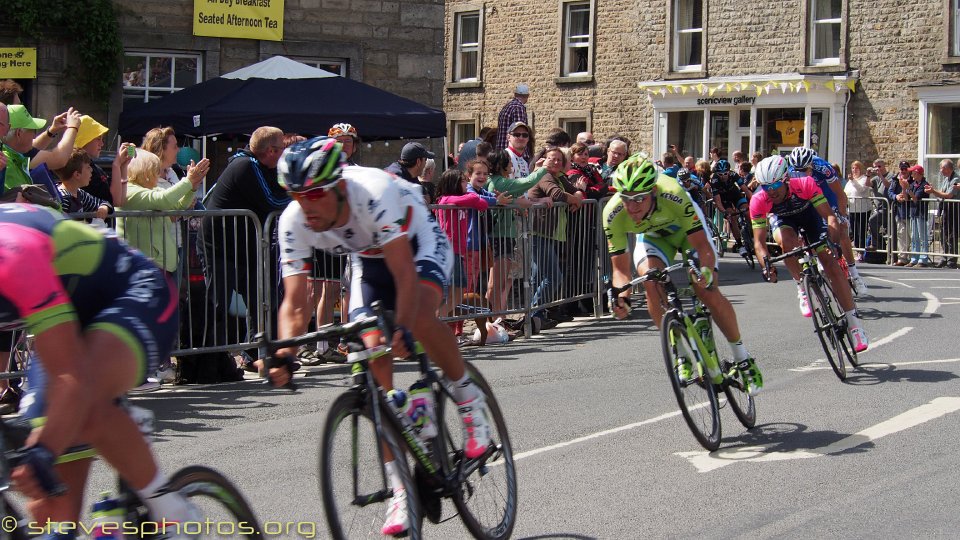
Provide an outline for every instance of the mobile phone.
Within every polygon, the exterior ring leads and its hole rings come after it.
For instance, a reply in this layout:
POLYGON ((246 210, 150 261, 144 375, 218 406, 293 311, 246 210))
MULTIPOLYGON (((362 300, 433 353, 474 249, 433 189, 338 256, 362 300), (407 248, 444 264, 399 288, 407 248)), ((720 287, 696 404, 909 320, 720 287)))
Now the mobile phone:
POLYGON ((136 156, 136 147, 133 145, 127 146, 127 150, 128 156, 132 158, 136 156))

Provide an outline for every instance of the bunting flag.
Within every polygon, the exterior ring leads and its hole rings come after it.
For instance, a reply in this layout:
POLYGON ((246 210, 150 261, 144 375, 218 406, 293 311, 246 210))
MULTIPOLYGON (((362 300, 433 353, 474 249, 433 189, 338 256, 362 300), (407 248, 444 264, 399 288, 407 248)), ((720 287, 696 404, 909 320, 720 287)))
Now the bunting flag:
POLYGON ((705 92, 705 85, 701 83, 700 83, 696 85, 696 88, 701 95, 703 95, 705 92))
POLYGON ((853 79, 846 82, 846 85, 851 92, 855 92, 856 81, 857 80, 853 79))
POLYGON ((802 85, 805 91, 809 92, 811 86, 809 82, 805 80, 802 80, 800 84, 802 85))
POLYGON ((829 81, 825 83, 824 82, 824 87, 830 90, 835 92, 836 90, 836 86, 834 81, 829 81))
POLYGON ((660 85, 643 87, 649 97, 657 95, 663 97, 670 95, 685 95, 689 92, 695 92, 700 95, 708 95, 712 97, 718 91, 729 93, 734 92, 749 92, 751 87, 758 97, 765 93, 769 94, 776 89, 783 93, 792 92, 810 91, 812 87, 822 87, 835 93, 841 92, 845 87, 851 92, 856 92, 857 79, 849 80, 829 80, 825 82, 813 82, 805 80, 793 81, 774 80, 753 82, 745 81, 723 82, 715 84, 705 83, 687 84, 671 83, 660 85))
POLYGON ((763 91, 763 86, 756 84, 755 83, 754 88, 758 97, 760 97, 762 95, 763 91))
POLYGON ((785 82, 780 82, 779 85, 782 92, 786 93, 789 83, 785 82))
POLYGON ((729 83, 726 83, 725 86, 725 90, 726 92, 730 92, 733 91, 733 85, 729 83))
POLYGON ((682 95, 684 95, 686 94, 688 90, 688 86, 686 85, 681 85, 680 87, 682 95))

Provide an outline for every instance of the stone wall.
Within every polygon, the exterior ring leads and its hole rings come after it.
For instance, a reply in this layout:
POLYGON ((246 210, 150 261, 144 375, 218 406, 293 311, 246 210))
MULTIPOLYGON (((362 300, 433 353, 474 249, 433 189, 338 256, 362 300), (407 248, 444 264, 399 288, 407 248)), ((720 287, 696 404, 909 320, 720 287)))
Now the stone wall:
MULTIPOLYGON (((822 70, 805 67, 803 32, 797 23, 806 17, 802 1, 745 2, 741 0, 707 1, 705 30, 707 47, 706 77, 792 73, 844 74, 857 69, 861 78, 849 103, 847 161, 870 160, 879 155, 890 161, 917 158, 918 104, 912 85, 929 81, 960 80, 959 65, 943 61, 946 51, 946 14, 943 0, 882 0, 868 3, 846 0, 846 66, 822 70)), ((666 70, 668 13, 672 2, 623 2, 595 0, 595 59, 592 81, 570 84, 557 81, 561 42, 561 3, 523 0, 485 2, 481 84, 471 88, 450 87, 454 12, 480 4, 474 0, 450 0, 446 2, 447 51, 444 76, 449 85, 444 94, 444 109, 451 118, 479 117, 480 125, 496 125, 497 114, 518 81, 530 83, 531 93, 527 106, 540 133, 558 124, 559 111, 588 110, 595 138, 600 139, 619 132, 636 142, 634 149, 650 149, 652 142, 652 107, 636 83, 670 77, 666 70)))

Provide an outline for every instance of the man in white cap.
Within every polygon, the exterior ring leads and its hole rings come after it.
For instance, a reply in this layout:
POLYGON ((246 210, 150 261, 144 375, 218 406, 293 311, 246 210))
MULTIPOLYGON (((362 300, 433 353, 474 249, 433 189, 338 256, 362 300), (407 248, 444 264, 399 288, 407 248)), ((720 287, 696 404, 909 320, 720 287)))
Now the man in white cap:
MULTIPOLYGON (((526 107, 526 103, 529 97, 530 92, 528 84, 521 83, 516 85, 514 92, 514 97, 506 103, 499 113, 498 119, 497 150, 503 149, 508 146, 508 137, 509 127, 517 122, 521 122, 526 125, 529 125, 528 117, 526 107)), ((527 145, 524 157, 529 160, 532 154, 530 149, 532 145, 527 145)))

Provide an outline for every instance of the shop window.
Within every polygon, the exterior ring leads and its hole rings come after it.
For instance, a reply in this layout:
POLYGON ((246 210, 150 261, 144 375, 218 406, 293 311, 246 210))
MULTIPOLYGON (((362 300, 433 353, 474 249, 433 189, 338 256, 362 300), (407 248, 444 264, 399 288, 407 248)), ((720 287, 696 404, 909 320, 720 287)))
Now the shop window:
POLYGON ((926 127, 926 137, 924 151, 925 163, 923 163, 928 180, 936 178, 939 171, 939 161, 943 159, 952 159, 955 163, 960 161, 960 103, 927 104, 926 127))
POLYGON ((689 155, 696 156, 706 156, 703 146, 704 112, 700 111, 683 111, 667 113, 667 135, 666 147, 670 144, 676 144, 681 155, 685 156, 689 155))
POLYGON ((810 65, 816 66, 827 65, 837 65, 841 62, 840 57, 842 41, 842 20, 843 0, 810 0, 810 10, 809 51, 810 65))
POLYGON ((123 95, 124 103, 145 103, 151 101, 201 82, 202 68, 200 54, 181 54, 142 52, 126 52, 123 59, 123 95))
POLYGON ((762 118, 763 132, 761 144, 757 148, 765 155, 788 155, 796 147, 802 145, 804 124, 804 108, 799 108, 757 109, 758 117, 762 118))
POLYGON ((703 26, 704 0, 675 0, 673 6, 673 14, 672 43, 673 53, 672 63, 674 71, 701 71, 703 63, 704 45, 703 41, 704 35, 703 26))
POLYGON ((563 43, 561 73, 563 77, 590 75, 592 71, 593 25, 593 11, 591 2, 568 2, 563 5, 563 43))
POLYGON ((472 121, 453 121, 451 124, 451 129, 450 131, 453 135, 451 151, 455 157, 459 154, 460 145, 477 137, 476 122, 472 121))
POLYGON ((455 17, 455 52, 453 60, 453 82, 467 82, 479 80, 479 63, 481 47, 480 41, 481 35, 481 10, 457 13, 455 17))

